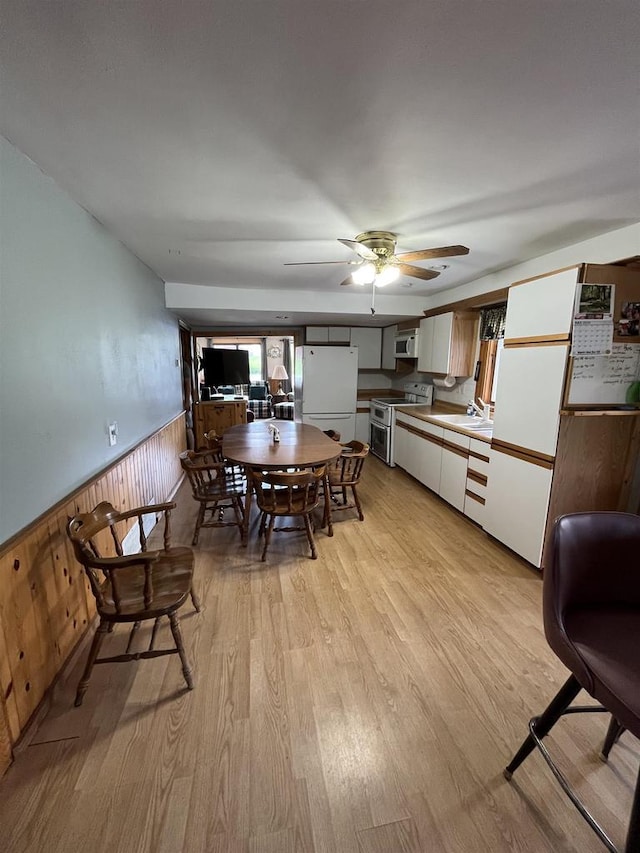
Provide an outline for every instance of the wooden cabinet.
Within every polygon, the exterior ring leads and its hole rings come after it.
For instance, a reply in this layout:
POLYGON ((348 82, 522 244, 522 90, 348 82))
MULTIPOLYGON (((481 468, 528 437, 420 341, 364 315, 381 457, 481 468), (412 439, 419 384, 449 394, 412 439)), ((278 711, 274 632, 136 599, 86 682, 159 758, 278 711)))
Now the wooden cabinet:
POLYGON ((576 266, 572 268, 513 285, 509 291, 505 329, 505 338, 507 342, 525 339, 529 341, 544 340, 566 340, 570 335, 579 270, 576 266))
POLYGON ((194 428, 196 449, 206 449, 206 443, 204 437, 207 432, 214 430, 218 435, 222 435, 230 427, 247 422, 246 411, 246 401, 199 402, 194 404, 194 428))
POLYGON ((382 351, 381 366, 383 370, 396 370, 395 345, 395 338, 397 330, 397 325, 385 327, 382 332, 382 351))
POLYGON ((358 347, 358 369, 380 369, 381 363, 382 339, 382 330, 379 328, 357 327, 351 327, 350 340, 351 347, 358 347))
POLYGON ((473 372, 473 360, 477 334, 478 314, 474 312, 456 311, 425 318, 421 321, 417 370, 423 372, 459 376, 470 376, 473 372))

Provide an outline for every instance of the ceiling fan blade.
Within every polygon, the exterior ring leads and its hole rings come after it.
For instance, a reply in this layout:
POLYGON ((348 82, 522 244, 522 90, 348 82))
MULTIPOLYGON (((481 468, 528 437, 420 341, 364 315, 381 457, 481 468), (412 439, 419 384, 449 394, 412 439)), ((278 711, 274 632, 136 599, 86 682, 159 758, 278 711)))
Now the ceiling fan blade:
POLYGON ((420 250, 412 252, 397 254, 396 258, 402 262, 415 261, 436 258, 451 257, 469 254, 469 248, 459 245, 456 246, 452 246, 428 249, 420 250))
POLYGON ((332 262, 290 262, 282 264, 284 265, 313 265, 336 264, 352 264, 356 262, 352 261, 334 261, 332 262))
POLYGON ((377 260, 378 256, 375 252, 363 244, 353 240, 343 239, 338 238, 338 241, 359 255, 359 256, 368 260, 377 260))
POLYGON ((403 263, 399 263, 398 266, 402 274, 424 280, 429 280, 435 278, 440 274, 439 271, 431 270, 403 263))
POLYGON ((341 286, 351 285, 354 284, 351 274, 347 278, 340 283, 340 287, 341 286))

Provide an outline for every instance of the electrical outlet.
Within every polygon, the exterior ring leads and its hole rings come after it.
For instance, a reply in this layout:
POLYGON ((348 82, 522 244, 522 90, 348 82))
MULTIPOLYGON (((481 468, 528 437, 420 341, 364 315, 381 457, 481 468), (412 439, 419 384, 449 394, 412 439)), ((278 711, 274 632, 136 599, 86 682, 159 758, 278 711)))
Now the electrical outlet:
POLYGON ((118 428, 117 422, 113 422, 108 425, 108 431, 109 445, 113 446, 117 444, 118 428))

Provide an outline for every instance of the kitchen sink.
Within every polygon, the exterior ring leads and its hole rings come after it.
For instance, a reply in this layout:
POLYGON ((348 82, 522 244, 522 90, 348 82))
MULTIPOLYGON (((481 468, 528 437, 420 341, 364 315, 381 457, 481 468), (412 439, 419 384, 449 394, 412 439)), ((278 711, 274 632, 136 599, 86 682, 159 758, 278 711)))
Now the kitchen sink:
POLYGON ((486 421, 478 417, 471 417, 467 415, 458 414, 442 415, 430 415, 431 419, 442 423, 465 428, 473 431, 480 430, 491 430, 493 427, 493 421, 486 421))

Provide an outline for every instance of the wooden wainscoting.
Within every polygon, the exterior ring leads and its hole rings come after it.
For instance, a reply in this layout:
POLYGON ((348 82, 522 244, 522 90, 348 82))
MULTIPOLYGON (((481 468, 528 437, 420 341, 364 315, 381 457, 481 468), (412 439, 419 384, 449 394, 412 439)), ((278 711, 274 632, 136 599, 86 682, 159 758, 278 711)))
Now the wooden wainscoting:
POLYGON ((102 500, 108 500, 120 511, 147 504, 166 500, 175 490, 183 477, 178 455, 186 448, 185 416, 181 414, 45 513, 0 548, 0 775, 11 761, 10 745, 15 743, 67 659, 86 631, 95 611, 94 601, 84 571, 76 561, 65 531, 68 517, 91 509, 102 500))

